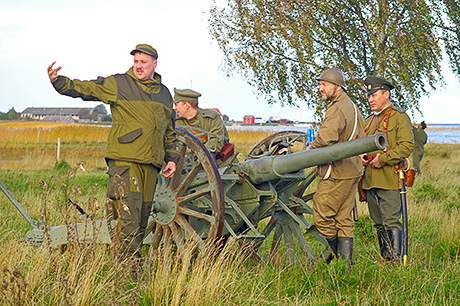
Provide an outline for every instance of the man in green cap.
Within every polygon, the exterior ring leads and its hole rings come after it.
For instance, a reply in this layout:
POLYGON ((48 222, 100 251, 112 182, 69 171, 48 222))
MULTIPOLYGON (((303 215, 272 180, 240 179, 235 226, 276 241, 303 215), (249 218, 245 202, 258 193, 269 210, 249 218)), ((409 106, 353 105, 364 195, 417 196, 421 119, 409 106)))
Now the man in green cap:
POLYGON ((391 91, 395 86, 382 77, 370 76, 363 80, 367 90, 368 101, 373 112, 364 122, 366 136, 381 132, 387 137, 388 144, 385 149, 361 155, 362 160, 365 170, 362 187, 366 194, 370 216, 374 223, 378 236, 378 240, 382 258, 387 261, 401 261, 402 243, 402 224, 400 220, 402 211, 399 187, 399 177, 397 171, 397 167, 400 162, 409 156, 413 149, 414 144, 411 121, 403 109, 395 106, 391 103, 391 91))
POLYGON ((73 80, 57 74, 61 67, 53 68, 54 62, 47 68, 49 78, 56 91, 60 94, 89 101, 100 101, 110 105, 113 121, 109 134, 106 156, 109 178, 107 194, 109 200, 107 210, 108 220, 117 219, 122 241, 122 255, 131 256, 140 260, 142 243, 151 209, 158 174, 162 167, 162 174, 169 179, 174 174, 179 155, 176 149, 176 141, 174 129, 174 123, 175 115, 172 97, 167 87, 161 83, 161 76, 156 72, 158 52, 148 44, 139 44, 130 54, 134 56, 134 64, 126 73, 113 75, 106 77, 99 77, 95 80, 87 81, 73 80))
POLYGON ((425 121, 422 121, 421 123, 417 125, 417 127, 413 126, 414 142, 414 149, 412 153, 412 160, 413 164, 412 167, 417 170, 417 173, 421 174, 421 170, 420 163, 424 155, 424 146, 427 142, 427 135, 425 131, 426 127, 426 125, 425 121))
POLYGON ((176 125, 183 127, 188 131, 195 135, 208 149, 215 156, 222 150, 223 146, 229 142, 229 136, 226 128, 220 115, 217 111, 210 109, 201 109, 198 105, 198 99, 201 95, 201 94, 190 89, 178 89, 174 88, 175 96, 174 110, 178 113, 178 117, 176 120, 176 125))
MULTIPOLYGON (((328 242, 335 256, 347 261, 350 266, 352 264, 353 246, 353 233, 354 221, 352 217, 352 213, 355 202, 356 189, 363 170, 359 157, 355 156, 330 163, 319 167, 320 181, 313 199, 313 215, 315 226, 328 242)), ((334 67, 323 72, 318 79, 320 86, 319 90, 323 100, 328 102, 326 114, 314 140, 310 145, 310 149, 325 147, 338 143, 352 140, 363 137, 363 118, 357 107, 346 94, 346 86, 342 71, 334 67)))

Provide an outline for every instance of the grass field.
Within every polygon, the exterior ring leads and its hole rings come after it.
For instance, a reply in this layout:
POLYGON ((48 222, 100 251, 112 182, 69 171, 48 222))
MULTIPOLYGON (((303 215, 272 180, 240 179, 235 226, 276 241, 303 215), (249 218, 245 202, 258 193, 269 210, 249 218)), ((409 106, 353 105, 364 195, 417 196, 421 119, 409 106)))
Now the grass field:
MULTIPOLYGON (((335 261, 328 266, 319 261, 314 268, 301 260, 290 266, 281 261, 269 264, 246 260, 238 245, 229 243, 226 249, 218 254, 204 252, 197 255, 187 251, 186 256, 178 258, 173 255, 158 256, 149 263, 140 280, 131 279, 127 263, 118 259, 116 247, 94 244, 69 244, 66 249, 52 250, 45 245, 39 248, 24 244, 21 240, 31 227, 4 195, 0 193, 0 305, 460 305, 460 145, 443 145, 428 143, 422 165, 423 175, 417 177, 414 186, 408 190, 409 238, 409 262, 407 266, 379 262, 377 239, 364 203, 358 203, 360 219, 355 225, 354 268, 348 272, 344 263, 335 261)), ((83 132, 78 125, 41 126, 37 123, 17 123, 9 125, 0 123, 0 180, 12 193, 33 219, 45 219, 50 226, 76 222, 80 218, 75 210, 64 203, 64 198, 71 198, 82 204, 88 212, 103 217, 107 182, 106 168, 103 160, 108 129, 100 126, 85 126, 83 132), (66 162, 56 163, 56 138, 61 138, 61 158, 66 162), (81 162, 85 171, 79 167, 81 162)), ((229 136, 242 157, 258 142, 269 134, 240 131, 229 136)))

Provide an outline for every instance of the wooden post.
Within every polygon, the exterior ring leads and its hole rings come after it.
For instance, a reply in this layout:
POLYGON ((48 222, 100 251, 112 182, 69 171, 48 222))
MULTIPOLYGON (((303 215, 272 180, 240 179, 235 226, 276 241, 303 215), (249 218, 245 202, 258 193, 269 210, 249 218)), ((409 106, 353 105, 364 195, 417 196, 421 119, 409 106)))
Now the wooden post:
POLYGON ((58 138, 57 151, 57 161, 61 160, 60 159, 60 138, 58 138))
POLYGON ((38 143, 40 143, 40 129, 38 129, 38 143))

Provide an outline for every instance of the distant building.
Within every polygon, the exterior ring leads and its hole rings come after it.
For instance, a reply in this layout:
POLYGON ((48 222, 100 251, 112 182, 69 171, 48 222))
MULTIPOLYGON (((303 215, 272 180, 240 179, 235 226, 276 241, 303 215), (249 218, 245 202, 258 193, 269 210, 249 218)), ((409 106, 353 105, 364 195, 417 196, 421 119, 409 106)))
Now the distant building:
POLYGON ((255 117, 252 115, 245 115, 243 118, 243 124, 254 124, 255 122, 255 117))
POLYGON ((282 118, 284 119, 279 119, 279 123, 282 124, 287 124, 288 123, 288 119, 286 119, 282 118))
POLYGON ((256 117, 254 123, 257 124, 261 124, 265 123, 265 120, 264 119, 260 117, 256 117))
POLYGON ((79 121, 82 117, 90 115, 93 112, 94 108, 39 108, 29 107, 24 110, 21 114, 21 119, 29 119, 49 121, 72 122, 79 121))

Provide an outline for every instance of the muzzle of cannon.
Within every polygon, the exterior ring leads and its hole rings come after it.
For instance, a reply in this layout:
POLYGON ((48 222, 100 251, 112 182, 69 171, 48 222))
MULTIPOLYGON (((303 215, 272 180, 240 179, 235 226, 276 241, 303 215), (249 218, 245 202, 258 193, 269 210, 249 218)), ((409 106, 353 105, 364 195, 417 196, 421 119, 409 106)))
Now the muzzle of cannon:
POLYGON ((255 184, 269 181, 277 179, 288 173, 295 172, 310 167, 328 163, 365 153, 378 150, 383 150, 387 144, 387 140, 383 133, 378 133, 374 135, 346 142, 339 143, 326 147, 298 152, 287 155, 278 155, 249 160, 239 163, 243 170, 247 173, 250 180, 255 184))

